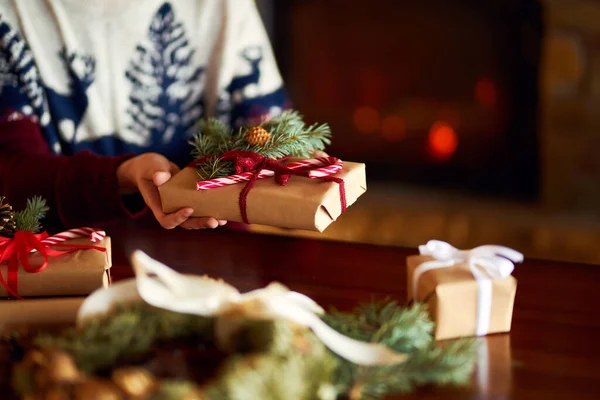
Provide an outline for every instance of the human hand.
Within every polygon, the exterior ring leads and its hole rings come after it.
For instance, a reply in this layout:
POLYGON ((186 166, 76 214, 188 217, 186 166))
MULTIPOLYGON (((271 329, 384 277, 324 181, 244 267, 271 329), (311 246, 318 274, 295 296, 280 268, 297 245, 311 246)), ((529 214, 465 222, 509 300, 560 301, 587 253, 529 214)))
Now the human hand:
POLYGON ((210 217, 190 217, 193 212, 192 208, 187 207, 166 215, 162 210, 158 187, 165 183, 180 170, 176 165, 163 156, 157 153, 145 153, 123 162, 117 169, 117 177, 122 194, 139 192, 161 226, 167 229, 172 229, 178 226, 187 229, 215 228, 224 225, 227 221, 220 220, 210 217))

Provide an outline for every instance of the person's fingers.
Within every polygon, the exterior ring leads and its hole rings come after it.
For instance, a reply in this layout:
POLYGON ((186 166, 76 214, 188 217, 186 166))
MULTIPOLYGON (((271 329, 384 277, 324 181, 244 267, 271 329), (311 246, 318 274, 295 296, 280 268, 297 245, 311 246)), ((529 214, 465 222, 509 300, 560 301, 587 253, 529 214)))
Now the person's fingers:
POLYGON ((193 211, 191 208, 183 208, 174 213, 169 214, 165 214, 160 211, 159 214, 163 214, 159 216, 161 217, 157 217, 158 222, 166 229, 173 229, 187 222, 193 211))
POLYGON ((174 175, 180 171, 179 167, 175 164, 171 162, 168 162, 168 171, 160 170, 154 173, 152 179, 154 183, 157 187, 165 183, 174 175))
POLYGON ((140 179, 138 179, 138 188, 148 206, 152 211, 158 222, 166 229, 172 229, 178 226, 188 229, 196 229, 209 228, 213 229, 226 224, 227 221, 217 219, 210 217, 194 218, 190 218, 193 212, 193 208, 183 208, 174 213, 166 214, 162 211, 162 206, 158 189, 162 185, 166 183, 170 178, 181 170, 178 166, 159 154, 149 154, 146 160, 148 167, 142 174, 140 179))
POLYGON ((171 175, 174 175, 180 171, 180 169, 175 163, 171 162, 169 162, 169 171, 171 175))
POLYGON ((139 184, 139 189, 145 202, 152 211, 158 222, 166 229, 172 229, 178 226, 187 220, 193 212, 193 209, 189 208, 184 208, 174 213, 166 214, 162 211, 162 207, 158 190, 153 182, 142 180, 139 184))
POLYGON ((159 154, 153 153, 148 153, 139 157, 142 157, 138 167, 139 172, 138 176, 142 179, 148 180, 152 180, 156 172, 161 172, 170 173, 172 168, 171 163, 167 158, 159 154))
POLYGON ((138 184, 139 190, 146 204, 150 208, 155 212, 162 209, 160 198, 156 185, 152 182, 145 180, 141 180, 138 184))
POLYGON ((188 219, 180 225, 182 228, 194 230, 195 229, 212 229, 216 228, 220 225, 218 221, 214 218, 210 217, 194 217, 188 219))
POLYGON ((163 171, 158 171, 156 172, 155 172, 152 178, 152 180, 155 186, 158 187, 162 185, 168 181, 171 177, 171 173, 163 171))
POLYGON ((329 155, 323 151, 319 150, 315 150, 313 155, 315 158, 324 157, 329 157, 329 155))

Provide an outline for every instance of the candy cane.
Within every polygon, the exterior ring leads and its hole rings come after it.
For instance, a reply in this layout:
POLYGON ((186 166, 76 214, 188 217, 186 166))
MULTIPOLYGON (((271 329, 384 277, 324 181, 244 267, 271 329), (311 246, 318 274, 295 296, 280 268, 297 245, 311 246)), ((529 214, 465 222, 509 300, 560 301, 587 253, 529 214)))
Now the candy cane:
MULTIPOLYGON (((309 178, 318 178, 335 174, 339 172, 343 166, 343 162, 339 159, 332 157, 321 157, 319 158, 309 159, 286 164, 285 167, 292 169, 301 169, 308 166, 317 167, 322 167, 316 169, 310 170, 308 174, 309 178)), ((196 188, 198 191, 211 189, 248 181, 254 174, 254 172, 247 172, 239 174, 198 182, 196 188)), ((256 179, 261 179, 274 176, 276 172, 268 170, 261 170, 256 179)))
POLYGON ((42 243, 51 245, 66 241, 67 240, 84 237, 88 237, 90 241, 96 243, 100 241, 106 237, 106 233, 103 231, 94 229, 92 228, 84 227, 82 228, 71 229, 61 233, 46 238, 39 241, 42 243))

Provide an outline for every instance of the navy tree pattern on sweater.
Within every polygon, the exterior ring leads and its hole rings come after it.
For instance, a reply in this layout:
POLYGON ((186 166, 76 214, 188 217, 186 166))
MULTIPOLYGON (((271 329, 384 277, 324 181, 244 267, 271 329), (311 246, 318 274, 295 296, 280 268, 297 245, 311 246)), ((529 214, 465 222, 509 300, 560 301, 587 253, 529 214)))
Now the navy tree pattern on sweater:
MULTIPOLYGON (((183 24, 178 21, 171 3, 163 3, 156 12, 150 22, 145 40, 134 49, 125 77, 131 85, 127 113, 126 135, 115 132, 97 132, 93 135, 77 128, 83 123, 89 104, 87 91, 95 82, 96 62, 92 56, 67 50, 63 47, 57 54, 68 76, 68 93, 60 93, 42 80, 34 55, 23 37, 0 16, 0 114, 17 111, 34 119, 39 123, 43 134, 51 149, 56 153, 71 154, 84 149, 98 154, 111 155, 127 153, 160 152, 179 165, 183 165, 189 161, 190 146, 188 142, 204 112, 205 101, 201 85, 205 67, 193 64, 194 48, 190 44, 183 24), (133 134, 137 136, 135 143, 125 139, 133 134)), ((264 94, 251 93, 261 78, 262 51, 260 47, 251 47, 240 52, 240 61, 250 66, 250 73, 234 77, 219 95, 216 112, 219 117, 233 126, 238 126, 274 110, 288 108, 286 93, 282 87, 270 93, 264 94)))
POLYGON ((190 151, 189 141, 203 112, 200 80, 204 72, 204 68, 193 66, 192 61, 195 52, 189 43, 183 24, 177 21, 172 6, 166 2, 158 10, 151 22, 148 32, 148 43, 138 45, 126 76, 131 83, 130 105, 127 111, 130 118, 128 128, 136 134, 143 137, 143 151, 151 151, 160 152, 172 159, 178 160, 185 157, 190 151))
POLYGON ((136 54, 126 75, 132 86, 130 98, 131 104, 127 112, 131 118, 130 129, 143 136, 149 146, 155 146, 182 138, 190 138, 194 127, 202 114, 201 94, 198 88, 204 69, 190 64, 195 51, 191 48, 182 23, 176 21, 172 6, 166 2, 158 11, 153 19, 148 33, 149 45, 137 45, 136 54))

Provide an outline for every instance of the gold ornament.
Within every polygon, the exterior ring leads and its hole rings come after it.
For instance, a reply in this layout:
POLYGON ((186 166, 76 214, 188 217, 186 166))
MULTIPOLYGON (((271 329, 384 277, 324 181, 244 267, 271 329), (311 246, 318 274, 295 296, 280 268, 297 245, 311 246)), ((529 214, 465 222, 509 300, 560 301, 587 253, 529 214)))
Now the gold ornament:
POLYGON ((46 356, 47 362, 45 368, 48 372, 50 380, 56 383, 72 383, 81 380, 81 374, 71 357, 65 353, 57 351, 52 352, 48 352, 46 356))
POLYGON ((58 351, 46 351, 34 350, 29 352, 20 364, 18 364, 15 370, 22 374, 26 374, 33 377, 33 381, 37 388, 45 388, 56 384, 73 383, 80 381, 82 379, 82 375, 72 359, 68 354, 58 351))
POLYGON ((246 133, 246 140, 249 145, 254 146, 259 145, 263 145, 272 138, 271 137, 270 133, 263 128, 258 126, 256 126, 249 129, 246 133))
POLYGON ((153 376, 148 370, 142 368, 130 367, 125 367, 114 370, 112 375, 112 379, 115 384, 129 396, 138 397, 144 397, 151 393, 157 386, 153 376))
POLYGON ((118 388, 110 381, 101 379, 90 379, 80 383, 75 386, 74 395, 75 393, 74 400, 120 400, 122 396, 118 388))
POLYGON ((6 202, 4 197, 0 195, 0 236, 8 237, 12 237, 16 229, 15 222, 14 222, 12 206, 6 202))
POLYGON ((42 366, 47 364, 48 360, 45 354, 39 350, 34 350, 30 352, 27 355, 24 360, 27 364, 38 366, 42 366))

